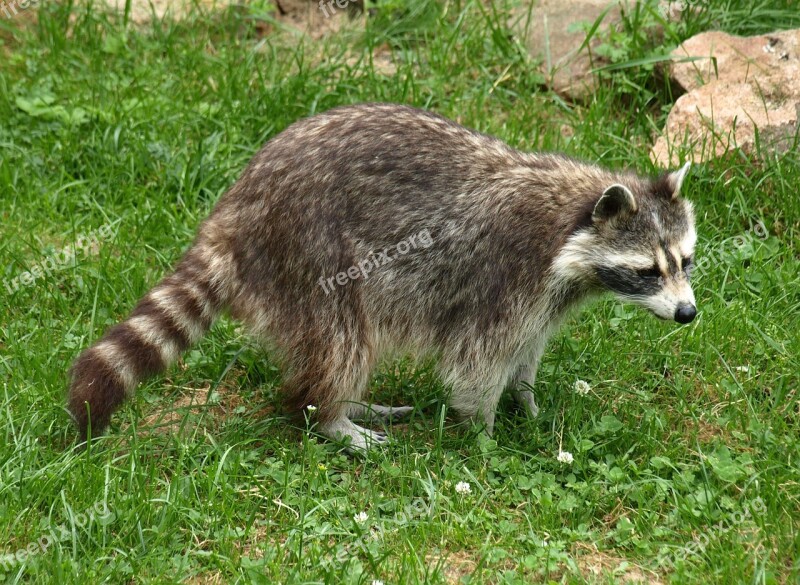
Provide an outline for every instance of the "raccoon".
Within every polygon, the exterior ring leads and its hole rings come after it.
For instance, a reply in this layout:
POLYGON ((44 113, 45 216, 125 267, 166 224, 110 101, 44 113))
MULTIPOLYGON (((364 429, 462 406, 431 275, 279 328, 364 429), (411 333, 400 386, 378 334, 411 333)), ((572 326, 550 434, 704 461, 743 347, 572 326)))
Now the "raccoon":
POLYGON ((363 104, 336 108, 293 124, 265 144, 199 227, 196 238, 175 269, 141 299, 126 320, 110 328, 101 339, 79 356, 71 369, 68 407, 84 439, 105 429, 113 413, 144 378, 162 371, 205 334, 223 310, 244 324, 255 337, 275 348, 284 368, 283 393, 291 412, 313 411, 317 431, 358 451, 388 440, 385 434, 355 423, 407 416, 412 408, 372 405, 366 395, 371 371, 391 350, 434 357, 454 412, 493 431, 496 407, 504 389, 534 416, 539 412, 531 389, 547 339, 570 311, 605 290, 646 308, 658 317, 688 324, 697 314, 689 280, 696 238, 692 205, 679 195, 690 165, 654 178, 606 169, 559 154, 518 152, 500 140, 469 129, 433 113, 401 105, 363 104))

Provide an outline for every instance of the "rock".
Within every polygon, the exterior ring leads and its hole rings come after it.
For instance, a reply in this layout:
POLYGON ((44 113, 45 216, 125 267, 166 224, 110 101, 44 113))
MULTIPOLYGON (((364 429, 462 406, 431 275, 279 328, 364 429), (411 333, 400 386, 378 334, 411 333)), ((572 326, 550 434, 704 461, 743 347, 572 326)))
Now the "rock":
MULTIPOLYGON (((349 26, 354 28, 356 23, 351 23, 347 15, 355 16, 363 7, 363 0, 286 0, 267 1, 262 9, 265 15, 270 5, 275 9, 269 12, 269 18, 253 18, 259 13, 256 8, 251 14, 249 5, 231 0, 131 0, 129 19, 136 24, 149 24, 154 18, 158 20, 165 18, 176 20, 185 19, 199 8, 208 13, 222 11, 230 9, 242 12, 254 21, 257 33, 263 35, 271 34, 275 29, 273 22, 316 40, 332 35, 349 26)), ((124 12, 127 0, 101 0, 110 10, 120 13, 124 12)))
MULTIPOLYGON (((511 25, 524 39, 531 54, 542 62, 541 70, 549 87, 558 93, 574 101, 579 101, 593 92, 596 86, 596 79, 591 71, 599 65, 588 50, 577 51, 585 41, 586 33, 583 23, 590 27, 608 9, 598 31, 606 31, 611 23, 619 22, 621 14, 619 2, 606 0, 533 0, 533 6, 520 9, 514 16, 511 25)), ((589 44, 590 49, 601 43, 596 34, 589 44)))
POLYGON ((782 76, 797 74, 800 63, 800 29, 750 37, 739 37, 716 31, 699 34, 686 41, 672 54, 677 61, 672 65, 671 78, 686 91, 690 91, 716 80, 740 83, 745 83, 754 78, 772 75, 777 70, 783 72, 782 76), (680 59, 689 57, 695 60, 681 62, 680 59))
POLYGON ((669 114, 665 129, 654 146, 650 156, 655 163, 667 167, 679 165, 681 151, 694 161, 703 161, 720 156, 733 147, 749 153, 755 152, 757 143, 760 151, 784 152, 794 144, 800 115, 800 29, 750 37, 739 37, 720 32, 703 33, 688 40, 672 53, 674 60, 670 74, 673 82, 688 93, 678 99, 669 114))
MULTIPOLYGON (((509 26, 523 39, 531 55, 542 62, 540 69, 546 83, 552 90, 573 101, 583 101, 595 91, 598 79, 592 70, 609 63, 606 59, 598 56, 596 50, 610 28, 621 24, 623 10, 631 11, 635 3, 628 0, 528 0, 527 4, 515 11, 509 26), (592 26, 600 16, 604 17, 587 46, 580 50, 586 39, 586 29, 592 26)), ((662 0, 657 7, 662 17, 667 21, 680 20, 682 0, 662 0)), ((661 32, 659 25, 654 25, 652 34, 657 37, 661 32)))
POLYGON ((326 0, 322 2, 305 0, 276 0, 277 12, 276 19, 284 25, 288 25, 313 39, 318 40, 335 33, 354 24, 347 15, 363 4, 360 0, 326 0))
MULTIPOLYGON (((160 19, 167 17, 177 20, 185 18, 195 8, 195 3, 191 0, 131 0, 129 17, 131 22, 138 24, 149 23, 153 18, 160 19)), ((104 4, 114 11, 122 14, 126 6, 126 0, 104 0, 104 4)), ((213 10, 221 6, 217 4, 216 0, 200 0, 196 3, 207 10, 213 10)))

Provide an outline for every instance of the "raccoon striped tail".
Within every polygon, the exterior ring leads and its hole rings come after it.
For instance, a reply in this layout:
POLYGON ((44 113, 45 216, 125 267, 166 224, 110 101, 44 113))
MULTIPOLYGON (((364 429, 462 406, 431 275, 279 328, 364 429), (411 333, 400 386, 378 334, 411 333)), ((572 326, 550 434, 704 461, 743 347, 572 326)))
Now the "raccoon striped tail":
POLYGON ((71 382, 68 395, 68 407, 77 424, 82 440, 101 433, 108 424, 113 413, 125 399, 131 396, 140 382, 150 376, 163 371, 193 344, 202 338, 218 315, 228 304, 227 291, 233 281, 230 274, 233 265, 230 258, 198 243, 188 251, 173 273, 165 278, 142 298, 126 320, 110 328, 103 337, 79 356, 70 372, 71 382))

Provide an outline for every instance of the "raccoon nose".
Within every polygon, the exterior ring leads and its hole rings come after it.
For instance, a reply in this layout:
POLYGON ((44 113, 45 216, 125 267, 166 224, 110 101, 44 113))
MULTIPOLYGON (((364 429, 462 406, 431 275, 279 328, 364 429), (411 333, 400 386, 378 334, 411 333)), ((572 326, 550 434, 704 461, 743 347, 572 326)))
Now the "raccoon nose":
POLYGON ((682 324, 686 324, 692 321, 696 315, 697 312, 695 306, 690 304, 680 304, 677 309, 674 317, 675 321, 682 324))

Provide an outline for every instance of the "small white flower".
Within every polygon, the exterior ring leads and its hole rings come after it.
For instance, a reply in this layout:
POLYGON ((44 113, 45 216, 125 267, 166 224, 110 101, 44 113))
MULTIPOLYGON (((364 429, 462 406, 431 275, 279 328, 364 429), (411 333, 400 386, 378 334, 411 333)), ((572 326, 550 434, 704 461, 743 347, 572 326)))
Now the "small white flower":
POLYGON ((745 365, 746 366, 738 366, 734 367, 734 371, 745 373, 749 373, 750 369, 749 366, 745 365))
POLYGON ((582 396, 585 396, 589 394, 591 390, 591 386, 586 381, 582 380, 577 380, 574 384, 573 389, 576 393, 582 396))
POLYGON ((382 580, 374 579, 376 580, 372 580, 371 585, 384 585, 384 583, 382 580))
POLYGON ((313 412, 317 411, 317 407, 313 405, 308 405, 307 407, 307 411, 310 413, 315 413, 313 412))
POLYGON ((366 512, 362 511, 354 515, 353 519, 357 522, 360 523, 365 523, 368 519, 368 515, 366 512))
POLYGON ((457 483, 455 487, 455 491, 459 494, 463 495, 467 495, 471 493, 471 485, 467 482, 462 482, 457 483))
POLYGON ((573 463, 574 459, 572 453, 565 451, 559 451, 557 456, 557 460, 562 463, 569 464, 573 463))

